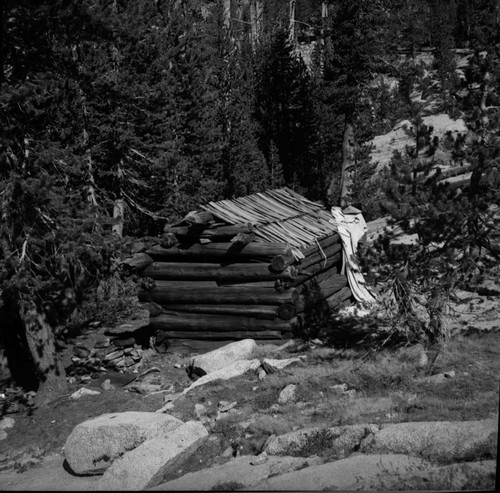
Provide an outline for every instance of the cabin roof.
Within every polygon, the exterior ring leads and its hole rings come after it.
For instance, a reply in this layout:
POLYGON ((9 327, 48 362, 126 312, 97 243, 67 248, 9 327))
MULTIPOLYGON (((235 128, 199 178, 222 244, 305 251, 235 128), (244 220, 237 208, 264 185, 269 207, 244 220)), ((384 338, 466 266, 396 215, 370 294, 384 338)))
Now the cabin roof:
POLYGON ((316 241, 337 231, 336 226, 329 222, 332 217, 325 207, 308 199, 288 188, 281 188, 238 198, 213 202, 200 206, 204 210, 210 212, 214 216, 230 224, 248 223, 252 224, 257 241, 279 243, 287 243, 295 250, 302 251, 316 243, 316 241))

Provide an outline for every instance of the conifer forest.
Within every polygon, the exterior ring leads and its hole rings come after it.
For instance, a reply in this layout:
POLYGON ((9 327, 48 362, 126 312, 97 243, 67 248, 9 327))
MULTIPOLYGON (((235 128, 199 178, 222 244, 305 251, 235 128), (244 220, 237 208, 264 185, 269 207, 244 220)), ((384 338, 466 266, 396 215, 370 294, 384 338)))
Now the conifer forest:
POLYGON ((201 204, 286 187, 328 207, 352 205, 361 209, 367 222, 389 215, 421 240, 409 268, 399 250, 381 247, 364 253, 366 266, 383 262, 408 280, 439 279, 426 289, 445 290, 497 262, 500 247, 492 239, 486 213, 500 201, 500 5, 495 0, 33 0, 3 0, 0 9, 0 332, 4 344, 17 344, 24 371, 17 371, 20 384, 52 394, 65 386, 64 370, 55 355, 56 340, 76 317, 82 317, 82 306, 108 306, 100 312, 126 309, 117 302, 128 287, 120 275, 120 263, 136 238, 161 236, 165 223, 174 223, 201 204), (382 170, 372 156, 373 138, 387 133, 402 120, 410 121, 412 145, 394 155, 382 170), (438 182, 438 173, 426 174, 438 153, 445 153, 452 166, 467 166, 472 177, 458 188, 438 182), (436 135, 423 119, 432 113, 463 120, 467 130, 458 138, 436 135), (423 65, 422 56, 432 57, 431 64, 423 65))

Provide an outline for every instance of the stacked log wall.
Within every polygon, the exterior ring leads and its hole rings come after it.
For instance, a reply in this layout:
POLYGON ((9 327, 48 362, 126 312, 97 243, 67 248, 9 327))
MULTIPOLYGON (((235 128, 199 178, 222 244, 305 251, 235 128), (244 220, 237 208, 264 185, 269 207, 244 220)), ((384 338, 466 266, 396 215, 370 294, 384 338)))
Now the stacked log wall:
POLYGON ((251 228, 247 224, 231 225, 216 223, 209 213, 202 216, 191 216, 191 222, 165 227, 164 241, 125 261, 129 266, 136 269, 144 278, 138 300, 149 304, 150 325, 153 329, 162 330, 167 338, 173 340, 224 341, 251 338, 264 341, 276 341, 300 334, 308 320, 308 312, 318 311, 318 306, 327 311, 335 310, 351 296, 346 277, 340 274, 341 260, 341 244, 338 235, 334 234, 318 240, 316 244, 304 250, 304 259, 296 261, 288 244, 255 242, 251 228))

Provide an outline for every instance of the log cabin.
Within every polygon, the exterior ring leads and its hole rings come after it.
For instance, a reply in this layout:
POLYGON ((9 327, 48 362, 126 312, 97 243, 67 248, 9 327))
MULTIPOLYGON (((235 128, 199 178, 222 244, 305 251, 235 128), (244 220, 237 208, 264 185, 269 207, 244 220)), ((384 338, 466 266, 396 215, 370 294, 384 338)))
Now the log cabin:
POLYGON ((280 343, 290 337, 311 337, 318 326, 352 297, 346 276, 341 274, 342 246, 330 213, 321 205, 311 201, 287 187, 234 199, 211 202, 188 214, 178 223, 166 225, 162 236, 155 245, 150 245, 123 262, 142 276, 139 300, 147 304, 150 315, 150 328, 161 332, 163 338, 168 340, 169 349, 209 350, 239 339, 253 338, 259 343, 280 343))

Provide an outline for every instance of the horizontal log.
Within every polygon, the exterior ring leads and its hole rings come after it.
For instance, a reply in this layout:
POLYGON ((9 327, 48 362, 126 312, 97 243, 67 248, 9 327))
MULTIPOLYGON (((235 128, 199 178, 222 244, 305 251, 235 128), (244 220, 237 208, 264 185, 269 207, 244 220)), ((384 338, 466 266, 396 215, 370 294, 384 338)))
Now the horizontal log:
POLYGON ((206 314, 201 317, 197 314, 182 312, 173 312, 169 311, 162 313, 156 317, 150 319, 150 328, 157 329, 175 331, 193 331, 201 334, 207 331, 219 332, 222 333, 235 331, 248 330, 257 332, 269 330, 284 332, 291 332, 298 327, 298 322, 295 317, 286 321, 278 319, 272 320, 262 320, 251 317, 213 314, 206 314))
POLYGON ((311 278, 325 271, 333 269, 334 267, 337 272, 340 268, 341 253, 340 252, 328 258, 326 263, 323 261, 318 262, 315 264, 308 266, 307 269, 302 269, 300 265, 297 266, 298 270, 298 273, 296 277, 290 284, 294 286, 301 284, 311 278))
POLYGON ((222 304, 171 304, 162 306, 155 303, 150 303, 148 309, 151 317, 155 317, 166 311, 176 311, 189 313, 229 315, 235 315, 253 317, 258 319, 273 320, 277 318, 284 320, 288 320, 295 316, 295 305, 288 303, 284 303, 280 305, 249 305, 243 304, 239 305, 235 304, 226 305, 222 304))
POLYGON ((251 224, 247 224, 227 225, 215 227, 210 227, 206 228, 206 225, 195 224, 188 226, 172 226, 165 228, 165 233, 174 233, 181 241, 203 239, 207 239, 213 241, 228 241, 239 234, 249 234, 252 232, 252 228, 251 224))
POLYGON ((341 275, 336 274, 319 282, 307 282, 302 285, 300 291, 301 298, 297 306, 297 310, 305 310, 316 303, 326 299, 339 291, 343 288, 346 287, 348 282, 346 277, 341 275))
POLYGON ((156 281, 156 287, 150 290, 140 290, 138 294, 139 301, 144 302, 155 302, 162 305, 175 303, 178 304, 194 303, 207 304, 213 303, 218 304, 258 304, 275 305, 283 303, 289 303, 296 304, 299 300, 299 294, 296 288, 288 289, 282 292, 278 292, 273 288, 260 288, 240 286, 236 287, 216 286, 218 287, 172 287, 173 281, 156 281))
POLYGON ((232 287, 257 288, 263 288, 276 289, 276 283, 280 281, 274 281, 255 281, 251 282, 231 281, 219 281, 217 284, 220 286, 232 287))
MULTIPOLYGON (((304 257, 301 261, 302 265, 307 266, 315 262, 315 260, 309 261, 309 257, 317 255, 324 257, 321 251, 323 251, 327 257, 336 253, 341 250, 341 242, 338 233, 334 233, 319 240, 318 241, 320 248, 319 248, 317 243, 313 245, 304 251, 304 257)), ((294 265, 296 261, 292 254, 290 253, 283 257, 274 258, 272 261, 271 266, 273 270, 280 270, 290 265, 294 265)))
POLYGON ((318 240, 317 245, 316 243, 308 248, 303 253, 306 258, 316 253, 320 252, 318 245, 324 250, 329 247, 336 244, 341 245, 341 241, 339 236, 336 232, 332 234, 318 240))
POLYGON ((330 310, 334 310, 338 308, 341 303, 348 299, 352 296, 352 292, 350 288, 346 286, 339 291, 328 297, 324 301, 330 310))
POLYGON ((197 280, 204 281, 208 280, 219 281, 241 281, 246 282, 261 281, 281 279, 290 280, 294 279, 297 275, 297 269, 292 266, 288 267, 279 273, 271 272, 268 264, 262 263, 238 263, 223 265, 211 263, 179 262, 154 262, 144 270, 144 275, 159 280, 197 280))
POLYGON ((149 255, 156 261, 168 261, 182 259, 186 261, 193 261, 200 260, 204 262, 214 259, 220 262, 220 259, 230 259, 230 258, 251 260, 257 258, 271 259, 277 255, 286 255, 291 253, 291 247, 284 243, 275 243, 253 242, 243 245, 236 243, 225 242, 221 243, 217 243, 182 245, 175 246, 171 248, 163 248, 158 246, 148 249, 145 253, 149 255))
POLYGON ((310 267, 319 263, 323 263, 333 257, 340 258, 342 247, 340 243, 336 243, 326 248, 316 252, 301 260, 297 265, 300 270, 304 270, 310 267))
POLYGON ((145 253, 137 253, 123 260, 121 263, 127 266, 127 267, 136 271, 140 271, 148 266, 153 263, 153 258, 145 253))
POLYGON ((202 341, 236 340, 251 339, 257 339, 264 340, 268 339, 273 340, 281 337, 281 332, 277 331, 260 331, 256 332, 252 331, 235 331, 222 333, 209 331, 199 332, 171 331, 163 331, 167 339, 188 339, 190 338, 202 341))
POLYGON ((291 253, 284 255, 277 255, 272 258, 270 265, 270 269, 275 272, 280 272, 287 268, 287 267, 292 265, 295 261, 294 257, 291 253))

